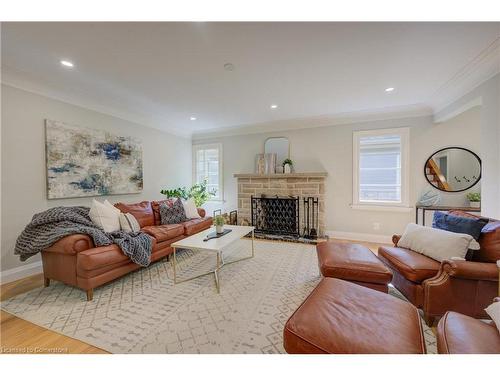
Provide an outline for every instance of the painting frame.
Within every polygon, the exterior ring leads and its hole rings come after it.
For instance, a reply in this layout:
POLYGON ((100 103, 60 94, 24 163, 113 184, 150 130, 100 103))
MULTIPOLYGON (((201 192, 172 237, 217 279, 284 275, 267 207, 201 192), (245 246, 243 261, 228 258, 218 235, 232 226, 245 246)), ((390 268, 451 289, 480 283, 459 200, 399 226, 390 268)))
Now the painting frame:
POLYGON ((143 192, 143 153, 141 140, 130 136, 117 135, 105 130, 77 126, 60 121, 45 119, 45 153, 46 175, 46 195, 48 200, 116 195, 139 194, 143 192))

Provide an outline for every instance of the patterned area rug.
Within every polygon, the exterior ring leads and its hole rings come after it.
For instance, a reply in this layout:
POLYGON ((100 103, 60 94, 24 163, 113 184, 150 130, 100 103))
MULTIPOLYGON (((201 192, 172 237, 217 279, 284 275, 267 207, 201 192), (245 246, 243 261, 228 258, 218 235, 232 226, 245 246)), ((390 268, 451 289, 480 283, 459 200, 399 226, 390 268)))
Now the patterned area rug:
MULTIPOLYGON (((2 302, 1 309, 43 327, 85 342, 113 353, 284 353, 282 334, 285 322, 320 280, 317 263, 315 247, 303 244, 255 241, 255 257, 250 259, 224 266, 220 273, 221 293, 217 295, 213 274, 174 285, 171 263, 161 261, 94 290, 94 301, 87 302, 83 291, 56 282, 48 288, 39 288, 2 302)), ((185 250, 178 252, 179 276, 184 279, 207 271, 215 266, 215 254, 185 250)), ((249 255, 251 240, 241 240, 224 255, 226 262, 249 255)), ((431 330, 424 324, 424 332, 428 353, 436 353, 435 338, 431 330)), ((391 294, 404 299, 400 293, 391 287, 391 294)))

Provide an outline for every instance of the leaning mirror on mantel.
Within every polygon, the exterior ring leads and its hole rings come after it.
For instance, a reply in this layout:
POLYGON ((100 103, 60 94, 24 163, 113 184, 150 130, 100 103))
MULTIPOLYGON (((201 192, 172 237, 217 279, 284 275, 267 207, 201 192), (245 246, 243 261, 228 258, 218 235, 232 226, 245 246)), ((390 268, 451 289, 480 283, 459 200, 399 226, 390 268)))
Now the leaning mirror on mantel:
POLYGON ((269 154, 276 154, 276 163, 277 169, 280 167, 285 159, 289 158, 290 154, 290 147, 288 138, 284 137, 271 137, 266 140, 264 146, 264 153, 269 154))
POLYGON ((428 158, 425 164, 424 171, 427 181, 433 186, 441 191, 452 192, 461 192, 471 188, 479 182, 481 178, 481 159, 473 152, 467 149, 459 147, 448 147, 437 151, 428 158))

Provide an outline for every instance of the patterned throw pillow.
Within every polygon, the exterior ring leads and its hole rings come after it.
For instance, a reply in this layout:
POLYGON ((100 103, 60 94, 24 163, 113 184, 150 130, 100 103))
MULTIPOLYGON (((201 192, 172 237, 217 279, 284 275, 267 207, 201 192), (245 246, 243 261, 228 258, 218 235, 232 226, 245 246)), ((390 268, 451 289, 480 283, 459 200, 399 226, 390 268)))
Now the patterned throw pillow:
POLYGON ((160 207, 161 225, 171 224, 175 224, 183 222, 187 220, 186 215, 181 199, 177 199, 171 206, 166 203, 161 203, 160 207))

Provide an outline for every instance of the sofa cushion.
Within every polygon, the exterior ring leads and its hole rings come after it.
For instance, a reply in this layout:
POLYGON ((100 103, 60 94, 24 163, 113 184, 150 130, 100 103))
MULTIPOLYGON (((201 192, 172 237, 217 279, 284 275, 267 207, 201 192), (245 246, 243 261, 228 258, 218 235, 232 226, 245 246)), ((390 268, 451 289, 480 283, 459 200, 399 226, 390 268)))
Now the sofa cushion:
POLYGON ((296 311, 292 315, 287 322, 284 329, 284 346, 286 351, 291 354, 322 354, 326 353, 349 354, 419 354, 426 353, 421 329, 421 322, 417 309, 409 303, 389 295, 372 290, 343 280, 332 278, 324 278, 296 311))
POLYGON ((500 335, 494 324, 489 324, 477 319, 451 311, 446 313, 439 322, 437 329, 437 345, 439 354, 500 354, 500 335))
POLYGON ((141 201, 143 202, 130 204, 126 203, 118 203, 114 205, 122 212, 125 213, 131 213, 137 220, 141 228, 143 227, 150 226, 154 225, 154 217, 152 207, 150 201, 141 201))
POLYGON ((161 225, 160 205, 163 203, 168 203, 166 204, 172 205, 174 200, 170 199, 166 199, 164 200, 156 201, 152 201, 151 204, 153 212, 154 220, 154 225, 161 225))
POLYGON ((130 258, 122 252, 118 245, 114 244, 112 245, 102 246, 79 252, 77 256, 77 268, 84 270, 93 270, 105 267, 111 265, 117 265, 124 263, 130 262, 130 258))
POLYGON ((193 219, 189 220, 183 223, 184 229, 184 233, 187 237, 188 236, 192 235, 209 228, 212 226, 213 220, 211 217, 203 217, 205 218, 193 219))
POLYGON ((184 234, 184 228, 183 224, 168 224, 166 225, 148 226, 141 229, 144 232, 154 237, 158 243, 169 240, 176 237, 180 236, 184 234))
POLYGON ((441 263, 424 255, 415 252, 411 250, 397 247, 392 247, 384 246, 379 248, 378 255, 383 262, 391 268, 397 271, 407 279, 416 283, 420 283, 425 280, 435 276, 439 270, 441 263))
POLYGON ((160 204, 160 209, 161 223, 162 225, 171 224, 176 224, 184 222, 187 220, 186 214, 181 199, 177 199, 172 205, 165 203, 160 204))

